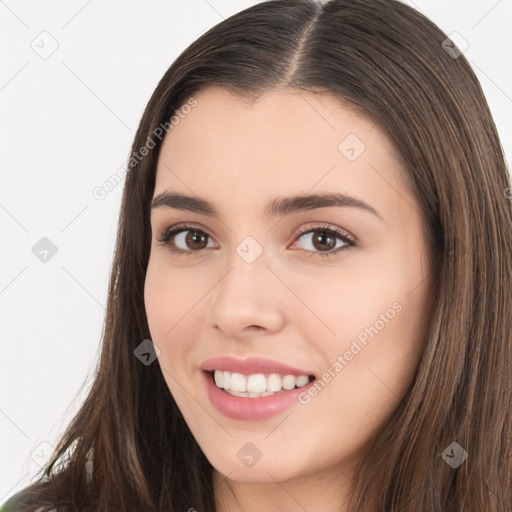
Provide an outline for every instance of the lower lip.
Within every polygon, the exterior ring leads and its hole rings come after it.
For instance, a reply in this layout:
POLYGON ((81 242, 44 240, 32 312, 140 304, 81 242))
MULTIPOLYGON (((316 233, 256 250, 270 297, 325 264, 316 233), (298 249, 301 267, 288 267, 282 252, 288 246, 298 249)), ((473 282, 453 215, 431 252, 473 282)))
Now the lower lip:
POLYGON ((298 403, 298 396, 309 388, 315 381, 310 382, 304 386, 287 391, 277 393, 263 397, 254 398, 233 396, 216 386, 210 373, 202 370, 205 381, 209 398, 211 402, 218 411, 229 418, 248 421, 265 419, 279 414, 298 403))

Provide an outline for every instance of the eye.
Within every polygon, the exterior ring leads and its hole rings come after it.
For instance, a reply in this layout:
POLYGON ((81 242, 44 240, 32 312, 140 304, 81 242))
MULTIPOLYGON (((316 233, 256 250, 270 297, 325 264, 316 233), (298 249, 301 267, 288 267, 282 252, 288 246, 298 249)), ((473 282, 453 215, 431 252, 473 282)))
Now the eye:
MULTIPOLYGON (((305 250, 313 255, 328 256, 337 254, 341 251, 356 246, 355 239, 345 231, 338 227, 326 225, 318 226, 307 225, 295 237, 294 243, 303 238, 307 241, 305 250)), ((162 232, 156 240, 163 245, 167 245, 172 253, 179 255, 191 255, 194 253, 198 253, 207 248, 217 247, 208 243, 213 240, 205 231, 189 224, 178 224, 162 232)))
POLYGON ((208 239, 212 240, 207 233, 200 229, 190 225, 184 224, 180 224, 166 230, 156 239, 163 245, 168 245, 171 252, 181 255, 190 255, 195 252, 197 252, 212 246, 208 244, 208 239))
POLYGON ((302 238, 307 241, 305 245, 305 250, 314 254, 312 255, 329 256, 336 255, 341 251, 349 249, 356 245, 355 240, 350 234, 338 227, 326 225, 322 225, 308 229, 309 226, 299 232, 295 240, 299 240, 302 238))

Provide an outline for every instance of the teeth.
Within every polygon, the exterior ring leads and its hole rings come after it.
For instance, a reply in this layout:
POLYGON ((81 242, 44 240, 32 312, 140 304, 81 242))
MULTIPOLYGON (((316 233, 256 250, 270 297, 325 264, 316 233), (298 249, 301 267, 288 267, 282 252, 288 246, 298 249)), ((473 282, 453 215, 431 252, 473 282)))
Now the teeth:
POLYGON ((280 375, 275 373, 267 375, 261 373, 257 374, 246 375, 234 372, 214 370, 214 380, 217 387, 222 388, 231 395, 248 397, 253 398, 263 396, 268 396, 284 390, 289 390, 306 385, 310 381, 307 375, 296 376, 292 375, 280 375))
POLYGON ((223 381, 222 387, 227 390, 231 389, 230 386, 231 376, 230 372, 226 371, 222 372, 219 372, 223 374, 222 382, 223 381))
POLYGON ((268 396, 273 395, 276 393, 265 391, 267 392, 260 392, 262 393, 254 392, 238 392, 230 390, 226 390, 227 393, 234 396, 247 397, 254 398, 268 396))
POLYGON ((290 390, 294 388, 296 383, 296 377, 292 375, 286 375, 282 380, 282 387, 287 390, 290 390))
MULTIPOLYGON (((231 375, 230 388, 232 391, 241 392, 246 392, 247 390, 247 379, 245 375, 238 373, 232 373, 231 375)), ((229 372, 224 372, 224 374, 228 373, 229 372)))
POLYGON ((282 380, 279 374, 272 374, 267 377, 267 391, 269 391, 276 392, 281 390, 282 386, 281 387, 282 380))
POLYGON ((304 376, 298 376, 296 379, 296 385, 297 387, 301 387, 305 385, 309 382, 309 380, 308 376, 302 375, 304 376))
POLYGON ((259 393, 267 391, 266 386, 266 378, 264 374, 253 374, 248 376, 247 383, 247 389, 252 392, 259 393))

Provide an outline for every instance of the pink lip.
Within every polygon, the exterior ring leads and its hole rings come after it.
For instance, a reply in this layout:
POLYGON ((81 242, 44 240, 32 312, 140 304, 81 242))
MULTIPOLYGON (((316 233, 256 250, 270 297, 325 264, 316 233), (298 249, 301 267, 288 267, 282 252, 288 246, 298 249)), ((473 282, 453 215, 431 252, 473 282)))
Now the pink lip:
MULTIPOLYGON (((255 398, 233 396, 216 386, 211 373, 205 369, 200 373, 202 373, 207 390, 208 397, 215 408, 225 416, 234 419, 247 421, 262 420, 274 416, 283 412, 293 405, 297 405, 299 401, 298 396, 315 383, 315 380, 302 387, 268 396, 255 398)), ((298 373, 303 375, 308 373, 298 373)))
POLYGON ((228 356, 222 356, 207 360, 201 364, 200 369, 207 371, 220 370, 241 373, 247 375, 259 373, 269 374, 274 373, 285 375, 293 375, 297 376, 304 375, 315 375, 307 370, 299 369, 291 367, 282 363, 266 359, 255 357, 240 359, 228 356))

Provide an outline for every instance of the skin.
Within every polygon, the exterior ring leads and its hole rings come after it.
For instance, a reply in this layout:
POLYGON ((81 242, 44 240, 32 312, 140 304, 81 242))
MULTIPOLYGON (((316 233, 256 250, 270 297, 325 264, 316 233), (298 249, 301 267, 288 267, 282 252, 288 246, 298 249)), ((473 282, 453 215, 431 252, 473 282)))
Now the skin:
POLYGON ((348 512, 346 501, 351 475, 365 447, 396 408, 412 380, 422 346, 428 300, 431 294, 424 228, 419 205, 407 186, 407 175, 387 135, 348 103, 330 95, 284 89, 265 93, 252 105, 220 88, 209 87, 194 95, 198 104, 166 135, 159 157, 154 195, 170 190, 207 199, 220 211, 220 219, 172 208, 156 208, 151 212, 152 244, 144 291, 146 310, 153 342, 161 349, 158 361, 170 390, 196 440, 214 468, 213 478, 218 511, 297 511, 348 512), (208 400, 199 365, 209 358, 221 355, 266 357, 308 370, 320 378, 366 327, 372 326, 398 302, 401 308, 356 355, 307 404, 299 403, 281 414, 265 420, 243 421, 224 417, 208 400), (275 197, 338 191, 361 199, 373 207, 382 218, 356 207, 333 207, 297 212, 278 218, 264 217, 264 204, 275 197), (184 221, 207 233, 207 248, 186 245, 183 232, 175 242, 190 255, 176 255, 156 240, 165 229, 184 221), (324 224, 343 229, 356 239, 358 245, 331 256, 322 256, 322 247, 332 251, 346 244, 335 237, 332 246, 313 245, 312 234, 297 235, 302 228, 317 229, 324 224), (367 148, 352 162, 337 148, 348 134, 355 134, 367 148), (254 262, 248 264, 235 250, 247 236, 253 237, 264 250, 254 262), (250 468, 241 463, 236 453, 249 441, 263 454, 260 460, 250 468))

